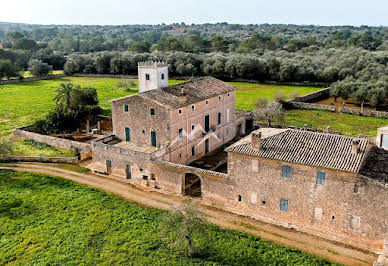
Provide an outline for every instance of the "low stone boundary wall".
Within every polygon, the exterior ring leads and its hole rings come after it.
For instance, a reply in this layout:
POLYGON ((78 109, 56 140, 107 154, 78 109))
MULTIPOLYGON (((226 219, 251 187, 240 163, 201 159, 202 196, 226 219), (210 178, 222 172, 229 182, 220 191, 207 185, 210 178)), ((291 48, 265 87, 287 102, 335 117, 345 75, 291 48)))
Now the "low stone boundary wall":
POLYGON ((6 80, 2 80, 0 81, 0 85, 12 84, 24 82, 29 82, 43 80, 51 79, 56 78, 65 77, 68 75, 64 74, 55 74, 57 75, 52 75, 36 78, 31 77, 31 78, 16 79, 6 80))
POLYGON ((341 113, 356 115, 362 116, 375 117, 379 118, 388 119, 388 112, 380 111, 368 110, 364 109, 361 113, 361 110, 359 109, 345 107, 341 107, 340 110, 341 113))
POLYGON ((295 101, 293 100, 286 103, 285 104, 285 108, 288 109, 298 109, 317 110, 323 110, 328 111, 335 112, 335 108, 336 109, 334 105, 327 105, 308 103, 295 101))
POLYGON ((13 133, 16 137, 35 140, 35 141, 45 143, 59 148, 68 149, 74 149, 80 151, 84 149, 88 149, 91 150, 91 144, 78 142, 76 141, 60 138, 40 134, 28 131, 28 129, 31 129, 31 126, 15 129, 13 133))
POLYGON ((78 162, 78 158, 76 157, 40 157, 20 156, 10 156, 8 157, 0 157, 0 162, 32 162, 51 163, 58 163, 73 164, 77 164, 78 162))
POLYGON ((314 92, 298 97, 297 97, 291 101, 293 101, 297 102, 312 103, 320 100, 325 99, 330 97, 330 88, 327 88, 314 92))

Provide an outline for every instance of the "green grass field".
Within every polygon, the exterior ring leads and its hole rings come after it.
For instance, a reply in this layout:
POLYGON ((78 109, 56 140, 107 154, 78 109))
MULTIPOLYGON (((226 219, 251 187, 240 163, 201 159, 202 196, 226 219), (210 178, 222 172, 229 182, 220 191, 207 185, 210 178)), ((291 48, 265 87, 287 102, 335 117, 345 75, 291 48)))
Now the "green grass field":
POLYGON ((297 92, 299 96, 311 93, 318 90, 322 89, 322 87, 300 86, 281 85, 273 84, 263 84, 240 82, 230 82, 228 83, 234 86, 238 89, 236 96, 236 108, 246 110, 253 110, 255 100, 260 97, 265 97, 272 101, 277 93, 281 92, 289 99, 290 94, 297 92))
POLYGON ((204 228, 209 238, 198 237, 199 254, 193 258, 187 258, 169 249, 161 239, 158 232, 158 219, 163 212, 158 210, 138 206, 137 204, 125 201, 121 198, 59 178, 27 173, 23 173, 1 170, 0 178, 0 265, 10 264, 79 265, 94 265, 98 264, 109 265, 123 264, 128 265, 287 265, 324 265, 329 263, 309 254, 289 248, 246 234, 209 225, 204 228))
POLYGON ((346 114, 334 113, 325 111, 313 110, 288 110, 286 120, 287 125, 299 126, 301 127, 306 124, 311 127, 324 130, 329 126, 336 131, 340 131, 343 135, 358 136, 358 134, 375 135, 377 134, 377 128, 383 127, 388 125, 388 120, 384 119, 380 119, 371 117, 363 117, 354 115, 346 114))

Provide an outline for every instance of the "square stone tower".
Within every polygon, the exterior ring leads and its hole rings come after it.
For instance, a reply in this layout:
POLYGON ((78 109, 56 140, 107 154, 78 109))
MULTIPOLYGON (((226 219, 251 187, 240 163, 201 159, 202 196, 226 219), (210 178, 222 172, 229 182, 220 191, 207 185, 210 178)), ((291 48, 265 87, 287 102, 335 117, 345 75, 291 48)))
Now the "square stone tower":
POLYGON ((140 93, 151 90, 165 88, 163 87, 168 87, 168 66, 167 62, 156 62, 151 61, 147 62, 139 62, 138 65, 139 94, 140 93))

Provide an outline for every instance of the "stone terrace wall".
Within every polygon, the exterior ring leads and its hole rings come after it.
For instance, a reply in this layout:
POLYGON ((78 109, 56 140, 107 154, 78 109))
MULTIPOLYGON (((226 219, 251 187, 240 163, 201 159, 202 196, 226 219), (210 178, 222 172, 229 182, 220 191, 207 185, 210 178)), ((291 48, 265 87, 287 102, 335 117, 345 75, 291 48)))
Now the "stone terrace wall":
POLYGON ((56 78, 65 77, 68 75, 64 74, 59 74, 55 75, 51 75, 37 78, 30 77, 32 78, 17 79, 5 80, 0 81, 0 85, 12 84, 24 82, 29 82, 43 80, 51 79, 56 78))
POLYGON ((29 127, 19 128, 14 130, 13 134, 17 137, 27 139, 32 139, 38 142, 40 142, 48 144, 59 148, 68 149, 75 149, 80 151, 83 149, 91 149, 91 144, 78 142, 76 141, 60 138, 40 134, 28 131, 31 127, 30 125, 29 127))
POLYGON ((0 157, 0 162, 32 162, 51 163, 60 163, 73 164, 77 164, 78 162, 78 158, 76 157, 40 157, 20 156, 11 156, 9 157, 0 157))

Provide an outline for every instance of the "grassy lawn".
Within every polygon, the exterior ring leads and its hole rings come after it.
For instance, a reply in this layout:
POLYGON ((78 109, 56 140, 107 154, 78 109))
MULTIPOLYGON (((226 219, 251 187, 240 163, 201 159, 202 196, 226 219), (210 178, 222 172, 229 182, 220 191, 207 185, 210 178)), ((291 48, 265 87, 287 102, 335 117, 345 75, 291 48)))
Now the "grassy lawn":
POLYGON ((209 265, 323 265, 328 263, 309 254, 289 248, 246 234, 209 225, 204 230, 209 237, 198 236, 199 254, 193 258, 184 257, 168 248, 158 235, 158 219, 163 212, 158 210, 138 206, 137 204, 125 201, 121 198, 59 178, 27 173, 22 173, 2 170, 0 176, 0 264, 49 264, 94 265, 98 264, 111 265, 119 264, 134 265, 191 265, 196 264, 209 265))
POLYGON ((25 139, 23 140, 19 139, 15 139, 11 137, 10 139, 14 144, 14 156, 24 156, 47 157, 72 157, 76 156, 75 150, 68 150, 59 148, 43 143, 37 142, 33 140, 25 139))
POLYGON ((322 90, 322 87, 296 86, 283 85, 269 84, 263 84, 240 82, 230 82, 228 83, 234 86, 238 89, 236 96, 236 108, 246 110, 253 110, 254 106, 253 105, 256 99, 260 97, 267 97, 271 101, 273 100, 275 95, 279 92, 282 92, 288 99, 291 93, 298 92, 299 96, 311 93, 318 90, 322 90))
POLYGON ((306 124, 310 127, 321 129, 325 129, 329 126, 336 131, 340 131, 343 135, 357 136, 358 134, 375 135, 377 134, 377 128, 382 127, 388 125, 388 119, 381 119, 370 117, 363 117, 354 115, 346 114, 342 114, 330 112, 314 110, 289 110, 287 113, 286 123, 289 125, 299 126, 303 126, 306 124))

